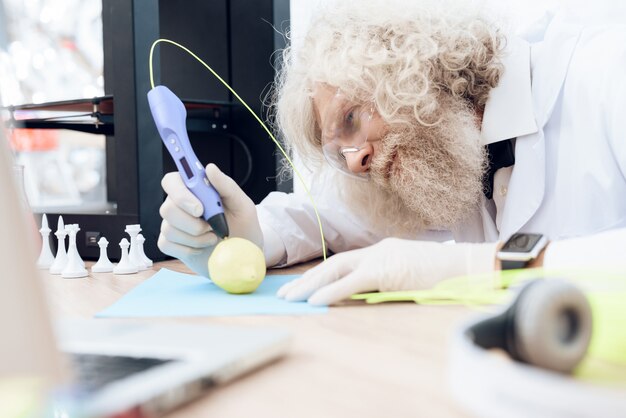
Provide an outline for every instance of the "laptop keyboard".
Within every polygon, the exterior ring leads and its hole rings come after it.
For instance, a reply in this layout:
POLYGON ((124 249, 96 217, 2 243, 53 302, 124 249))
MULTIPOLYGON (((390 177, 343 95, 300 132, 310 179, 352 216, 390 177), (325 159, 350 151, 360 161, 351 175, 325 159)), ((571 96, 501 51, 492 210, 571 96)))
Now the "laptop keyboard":
POLYGON ((154 358, 146 358, 119 356, 113 356, 94 354, 70 353, 70 359, 74 367, 78 386, 83 390, 89 393, 93 392, 113 382, 130 376, 174 361, 154 358))

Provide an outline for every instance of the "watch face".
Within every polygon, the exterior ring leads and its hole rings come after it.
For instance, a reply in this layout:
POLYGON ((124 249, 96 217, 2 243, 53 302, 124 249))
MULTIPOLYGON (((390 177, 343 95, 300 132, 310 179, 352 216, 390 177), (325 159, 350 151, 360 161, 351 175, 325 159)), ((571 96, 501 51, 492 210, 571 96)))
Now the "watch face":
POLYGON ((542 237, 542 234, 537 234, 517 233, 512 235, 508 241, 504 245, 500 250, 500 252, 522 253, 529 252, 532 250, 542 237))

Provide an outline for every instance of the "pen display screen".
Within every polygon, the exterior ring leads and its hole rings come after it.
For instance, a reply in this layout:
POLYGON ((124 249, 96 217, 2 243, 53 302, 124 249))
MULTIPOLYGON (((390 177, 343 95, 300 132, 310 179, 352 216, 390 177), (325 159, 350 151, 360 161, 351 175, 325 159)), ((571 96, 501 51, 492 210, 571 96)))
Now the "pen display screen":
POLYGON ((502 252, 527 252, 531 251, 541 238, 543 236, 540 234, 531 234, 515 233, 511 237, 500 250, 502 252))
POLYGON ((180 162, 188 178, 189 179, 191 179, 193 177, 193 173, 185 157, 180 158, 180 162))

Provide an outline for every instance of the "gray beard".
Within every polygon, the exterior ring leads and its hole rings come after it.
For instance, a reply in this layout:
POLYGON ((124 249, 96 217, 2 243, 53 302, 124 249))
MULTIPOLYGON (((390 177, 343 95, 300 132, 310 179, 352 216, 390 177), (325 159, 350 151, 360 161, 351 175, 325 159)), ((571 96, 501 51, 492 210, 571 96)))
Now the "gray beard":
POLYGON ((389 236, 410 237, 425 229, 450 229, 464 220, 477 209, 483 190, 483 178, 487 165, 486 151, 480 140, 480 131, 476 126, 475 113, 461 102, 442 105, 441 121, 434 126, 424 127, 410 114, 410 123, 391 125, 372 161, 370 169, 371 181, 364 182, 340 175, 339 186, 341 198, 351 210, 375 230, 389 236))

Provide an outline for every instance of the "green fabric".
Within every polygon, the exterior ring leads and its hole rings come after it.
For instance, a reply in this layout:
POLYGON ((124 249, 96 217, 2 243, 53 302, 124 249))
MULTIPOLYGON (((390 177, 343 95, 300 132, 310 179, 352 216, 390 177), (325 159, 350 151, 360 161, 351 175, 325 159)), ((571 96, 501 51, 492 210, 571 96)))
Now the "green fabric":
POLYGON ((592 307, 593 315, 593 336, 589 349, 589 353, 593 356, 608 362, 626 366, 626 292, 600 292, 586 293, 592 307))
POLYGON ((463 305, 480 310, 495 309, 511 300, 514 294, 508 289, 523 282, 540 278, 563 278, 569 280, 583 290, 591 304, 593 315, 593 333, 587 357, 575 373, 578 378, 592 382, 600 382, 613 385, 626 386, 626 271, 604 270, 567 270, 523 269, 502 271, 481 275, 457 277, 445 280, 428 290, 366 293, 353 295, 351 299, 362 300, 370 304, 389 302, 408 301, 426 305, 463 305))
POLYGON ((28 418, 38 416, 41 411, 42 403, 42 393, 43 385, 40 379, 24 377, 20 377, 8 378, 0 378, 0 417, 5 418, 28 418))

